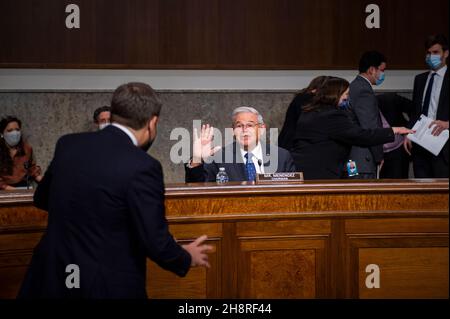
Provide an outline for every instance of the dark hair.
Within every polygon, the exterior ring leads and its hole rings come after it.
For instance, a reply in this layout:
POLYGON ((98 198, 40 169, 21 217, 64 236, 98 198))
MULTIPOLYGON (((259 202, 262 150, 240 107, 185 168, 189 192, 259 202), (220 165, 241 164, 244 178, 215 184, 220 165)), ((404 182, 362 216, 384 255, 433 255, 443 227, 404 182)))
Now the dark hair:
POLYGON ((374 67, 378 68, 383 62, 386 63, 387 61, 386 57, 381 53, 377 51, 367 51, 362 54, 362 55, 359 62, 359 72, 362 73, 366 72, 370 67, 374 67))
POLYGON ((138 130, 144 127, 151 118, 153 116, 159 116, 162 105, 154 90, 148 84, 136 82, 131 82, 120 86, 116 89, 113 95, 111 105, 111 120, 118 123, 132 128, 138 130))
MULTIPOLYGON (((13 166, 14 164, 10 154, 10 150, 6 143, 5 139, 3 137, 4 132, 9 123, 18 122, 19 128, 23 127, 21 121, 17 118, 13 116, 7 116, 0 121, 0 133, 2 137, 0 140, 0 176, 5 176, 13 174, 13 166)), ((25 154, 24 150, 23 141, 22 137, 17 146, 17 151, 16 156, 22 156, 25 154)))
POLYGON ((109 106, 103 106, 98 108, 94 111, 93 118, 94 122, 97 123, 98 123, 98 116, 103 112, 111 112, 111 107, 109 106))
POLYGON ((437 35, 432 35, 428 36, 425 42, 425 49, 427 50, 431 47, 436 44, 440 44, 442 47, 443 51, 445 51, 449 49, 447 38, 442 34, 435 34, 437 35))
POLYGON ((318 76, 311 80, 311 81, 308 86, 300 91, 299 94, 312 93, 313 90, 319 90, 328 79, 332 77, 328 76, 318 76))
POLYGON ((349 86, 349 82, 344 79, 336 77, 330 77, 323 85, 318 92, 314 97, 311 102, 311 103, 303 107, 303 111, 307 112, 317 110, 323 106, 330 107, 328 106, 337 107, 340 98, 342 94, 346 91, 349 86))

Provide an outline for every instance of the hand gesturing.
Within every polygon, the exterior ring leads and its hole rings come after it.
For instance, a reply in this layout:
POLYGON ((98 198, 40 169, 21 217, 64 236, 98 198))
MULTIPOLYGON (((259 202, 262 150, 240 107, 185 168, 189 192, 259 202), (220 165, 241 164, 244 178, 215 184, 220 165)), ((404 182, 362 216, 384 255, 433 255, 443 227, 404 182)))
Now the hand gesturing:
POLYGON ((198 164, 205 160, 222 148, 219 146, 212 148, 213 132, 213 127, 208 124, 205 125, 202 125, 200 134, 199 136, 198 131, 195 127, 193 133, 193 155, 192 164, 198 164))

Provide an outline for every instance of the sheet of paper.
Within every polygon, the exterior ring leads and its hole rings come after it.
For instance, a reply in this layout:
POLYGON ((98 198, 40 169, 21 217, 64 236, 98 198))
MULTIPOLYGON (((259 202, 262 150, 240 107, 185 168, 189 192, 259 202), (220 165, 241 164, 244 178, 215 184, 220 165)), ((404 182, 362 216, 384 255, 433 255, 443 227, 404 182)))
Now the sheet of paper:
POLYGON ((429 118, 422 114, 418 121, 417 121, 412 129, 417 131, 413 134, 408 134, 407 137, 412 141, 418 144, 429 151, 436 156, 438 155, 444 146, 447 141, 449 137, 449 131, 448 129, 441 132, 440 136, 433 136, 431 133, 434 127, 428 128, 433 120, 429 118))

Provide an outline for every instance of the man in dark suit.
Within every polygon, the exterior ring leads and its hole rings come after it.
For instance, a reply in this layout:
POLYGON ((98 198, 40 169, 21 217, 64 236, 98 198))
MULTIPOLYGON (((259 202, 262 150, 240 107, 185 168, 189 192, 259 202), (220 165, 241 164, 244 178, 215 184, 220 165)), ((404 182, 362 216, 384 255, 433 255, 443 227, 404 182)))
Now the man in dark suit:
MULTIPOLYGON (((393 143, 383 144, 384 160, 380 173, 380 178, 401 179, 409 178, 409 171, 410 157, 402 145, 404 138, 402 135, 398 135, 393 143), (395 142, 399 139, 399 143, 395 142)), ((389 93, 376 94, 380 111, 387 123, 391 127, 393 126, 398 127, 407 126, 413 110, 413 105, 411 100, 396 93, 389 93)))
MULTIPOLYGON (((448 42, 445 36, 441 35, 435 35, 428 37, 425 44, 426 52, 426 62, 430 69, 430 71, 417 75, 414 81, 413 98, 414 112, 410 122, 410 127, 413 126, 422 114, 433 120, 429 128, 433 127, 432 134, 438 136, 444 130, 449 129, 449 75, 447 67, 447 61, 449 54, 448 42)), ((412 145, 410 140, 406 138, 404 146, 407 151, 412 153, 414 173, 415 178, 449 178, 449 151, 448 140, 440 153, 436 156, 417 144, 412 145)))
MULTIPOLYGON (((362 129, 368 129, 383 128, 376 97, 371 85, 380 85, 384 80, 384 71, 386 68, 386 59, 383 54, 376 51, 367 51, 361 57, 359 63, 359 75, 350 83, 350 101, 354 115, 362 129)), ((375 179, 377 175, 377 169, 383 160, 383 145, 378 145, 369 147, 360 147, 356 146, 352 147, 349 158, 356 162, 359 175, 351 178, 370 179, 375 179)))
POLYGON ((211 182, 216 181, 216 176, 222 166, 228 175, 230 181, 254 181, 257 173, 290 172, 295 172, 295 165, 289 152, 274 145, 265 145, 261 140, 262 133, 265 128, 264 122, 260 113, 255 109, 251 107, 239 107, 234 110, 232 115, 233 123, 233 134, 236 141, 229 144, 222 148, 219 146, 212 149, 213 128, 208 125, 203 125, 199 137, 197 130, 194 129, 193 157, 189 163, 185 166, 186 170, 186 182, 211 182))
POLYGON ((130 83, 120 86, 114 93, 111 106, 112 125, 96 132, 66 135, 57 142, 54 157, 34 196, 35 206, 48 211, 48 227, 36 249, 19 294, 20 298, 146 298, 146 257, 150 258, 163 268, 185 277, 191 266, 209 266, 206 253, 211 247, 202 244, 206 236, 200 237, 191 244, 180 246, 169 232, 164 209, 164 188, 161 164, 145 152, 155 138, 161 104, 152 88, 144 83, 130 83))

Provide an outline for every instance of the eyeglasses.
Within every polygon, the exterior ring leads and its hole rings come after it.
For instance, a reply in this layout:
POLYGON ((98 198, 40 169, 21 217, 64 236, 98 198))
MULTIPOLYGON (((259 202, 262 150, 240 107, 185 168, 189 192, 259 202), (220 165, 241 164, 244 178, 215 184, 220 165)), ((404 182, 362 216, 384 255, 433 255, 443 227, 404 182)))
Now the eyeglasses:
POLYGON ((258 123, 245 123, 247 124, 238 123, 233 126, 234 129, 243 130, 249 129, 253 129, 259 125, 258 123))

